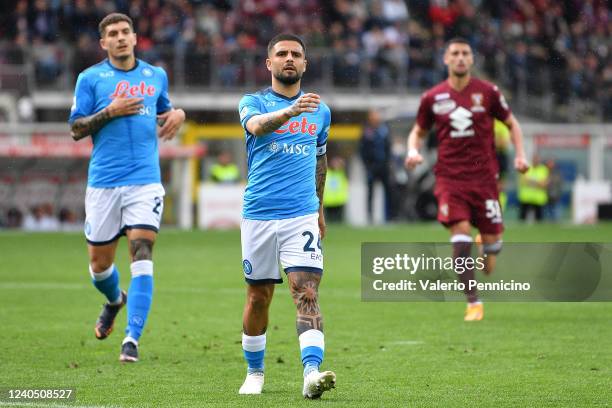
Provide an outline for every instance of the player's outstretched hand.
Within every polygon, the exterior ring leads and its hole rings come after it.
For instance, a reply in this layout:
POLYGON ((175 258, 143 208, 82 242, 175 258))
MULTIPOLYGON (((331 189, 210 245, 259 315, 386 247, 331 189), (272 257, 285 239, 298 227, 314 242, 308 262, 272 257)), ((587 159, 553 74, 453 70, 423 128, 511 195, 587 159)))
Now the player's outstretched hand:
POLYGON ((289 108, 287 112, 292 117, 298 116, 302 113, 307 112, 316 112, 320 103, 320 96, 316 94, 312 93, 306 93, 299 97, 289 108))
POLYGON ((529 168, 530 167, 525 157, 521 156, 517 156, 514 161, 514 163, 515 169, 521 173, 525 173, 529 168))
POLYGON ((138 113, 143 106, 142 104, 143 98, 136 98, 132 97, 128 98, 125 93, 114 98, 107 108, 108 112, 111 117, 115 117, 131 115, 138 113))
POLYGON ((171 140, 175 136, 177 131, 182 125, 185 119, 185 112, 181 109, 171 109, 171 110, 157 116, 158 124, 159 122, 161 127, 159 130, 158 134, 160 138, 164 141, 171 140))
POLYGON ((415 167, 423 162, 423 158, 419 152, 417 151, 409 151, 405 159, 404 166, 409 170, 413 170, 415 167))

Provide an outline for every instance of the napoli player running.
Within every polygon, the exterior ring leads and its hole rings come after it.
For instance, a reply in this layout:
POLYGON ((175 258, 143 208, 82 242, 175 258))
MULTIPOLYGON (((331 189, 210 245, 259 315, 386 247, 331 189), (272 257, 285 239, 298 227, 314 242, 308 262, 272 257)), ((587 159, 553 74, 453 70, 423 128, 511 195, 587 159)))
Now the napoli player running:
POLYGON ((334 387, 336 376, 332 371, 318 372, 323 359, 324 341, 322 318, 318 302, 318 287, 323 273, 323 255, 320 241, 325 234, 322 200, 327 168, 326 155, 326 143, 331 120, 329 108, 314 93, 303 93, 300 89, 301 78, 306 69, 305 48, 301 38, 288 34, 282 34, 273 38, 268 45, 267 67, 272 77, 272 87, 254 94, 246 94, 239 103, 240 121, 245 130, 248 167, 248 181, 245 193, 241 233, 243 268, 247 286, 247 296, 243 317, 243 333, 242 344, 245 358, 248 364, 247 375, 239 394, 261 394, 264 382, 264 359, 269 308, 276 283, 282 283, 279 261, 287 276, 291 293, 297 308, 297 329, 304 372, 303 396, 307 398, 319 398, 323 392, 334 387))
MULTIPOLYGON (((485 274, 493 272, 496 256, 502 249, 502 214, 498 199, 497 179, 498 175, 498 165, 495 152, 493 127, 495 118, 501 120, 509 127, 516 154, 514 165, 518 171, 525 172, 528 168, 523 145, 523 138, 520 126, 497 87, 489 83, 472 77, 470 71, 473 64, 473 54, 469 44, 465 39, 457 38, 450 41, 444 55, 444 61, 448 69, 448 79, 424 93, 418 110, 417 119, 408 139, 408 152, 405 162, 407 168, 412 169, 424 160, 417 150, 428 131, 435 124, 438 143, 438 158, 435 168, 436 180, 435 193, 438 203, 438 220, 450 231, 454 258, 470 256, 472 242, 471 225, 475 226, 481 234, 485 259, 485 274)), ((474 279, 474 270, 470 269, 458 276, 465 285, 468 304, 465 315, 465 321, 482 320, 484 313, 483 308, 475 289, 469 290, 466 283, 474 279)))
POLYGON ((168 81, 165 71, 135 58, 134 51, 136 40, 132 20, 126 15, 114 13, 105 17, 99 24, 100 45, 108 54, 108 58, 82 72, 77 79, 74 102, 69 119, 74 141, 92 135, 94 148, 90 161, 85 205, 86 213, 85 233, 90 261, 89 269, 94 286, 108 298, 94 328, 97 339, 104 339, 111 333, 116 315, 127 302, 128 322, 119 361, 132 362, 138 361, 138 343, 147 319, 152 300, 153 282, 152 250, 160 224, 163 207, 164 189, 161 184, 156 123, 163 123, 158 133, 162 140, 172 139, 186 116, 181 109, 173 109, 168 97, 168 81), (131 283, 127 293, 119 288, 119 274, 114 262, 118 238, 127 234, 131 259, 131 283))

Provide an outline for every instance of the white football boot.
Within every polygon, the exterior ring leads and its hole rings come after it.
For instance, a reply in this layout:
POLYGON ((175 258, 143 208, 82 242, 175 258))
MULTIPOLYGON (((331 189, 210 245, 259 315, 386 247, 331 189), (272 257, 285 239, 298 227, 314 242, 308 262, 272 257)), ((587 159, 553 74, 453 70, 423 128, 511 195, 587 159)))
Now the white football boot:
POLYGON ((248 395, 261 394, 263 389, 264 381, 264 372, 255 372, 253 373, 248 373, 245 380, 243 384, 239 390, 239 394, 248 395))
POLYGON ((304 379, 303 394, 304 398, 313 399, 319 399, 323 393, 335 387, 336 381, 336 376, 334 372, 330 371, 319 372, 317 371, 311 371, 304 379))

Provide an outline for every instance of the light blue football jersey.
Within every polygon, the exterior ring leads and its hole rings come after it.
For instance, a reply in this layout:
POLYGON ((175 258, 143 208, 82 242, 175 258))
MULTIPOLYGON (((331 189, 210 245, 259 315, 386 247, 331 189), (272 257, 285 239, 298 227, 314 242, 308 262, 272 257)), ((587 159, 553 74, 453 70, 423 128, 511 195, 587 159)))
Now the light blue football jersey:
POLYGON ((160 182, 160 175, 156 115, 172 109, 168 94, 168 81, 166 72, 162 68, 153 66, 141 60, 136 60, 136 66, 128 71, 117 69, 107 59, 83 71, 77 79, 74 100, 69 119, 71 125, 77 118, 89 116, 100 111, 110 104, 117 95, 125 94, 129 97, 143 97, 143 108, 137 114, 113 118, 93 135, 93 150, 89 165, 88 186, 106 188, 128 185, 140 185, 160 182))
POLYGON ((317 111, 313 113, 304 113, 291 119, 277 130, 267 135, 257 136, 253 135, 246 130, 246 122, 254 116, 276 111, 292 105, 302 92, 291 99, 281 95, 268 88, 257 93, 245 95, 241 100, 238 108, 242 125, 245 129, 248 170, 246 191, 244 196, 243 217, 247 219, 264 220, 286 219, 318 212, 319 206, 315 183, 316 156, 326 154, 326 146, 331 120, 331 112, 327 105, 321 102, 317 111))

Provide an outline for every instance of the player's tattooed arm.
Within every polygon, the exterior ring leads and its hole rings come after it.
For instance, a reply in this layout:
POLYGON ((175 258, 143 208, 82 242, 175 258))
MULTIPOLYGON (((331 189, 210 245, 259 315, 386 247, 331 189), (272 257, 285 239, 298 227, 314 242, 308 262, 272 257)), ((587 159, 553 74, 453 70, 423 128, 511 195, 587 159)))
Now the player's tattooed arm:
POLYGON ((246 124, 247 131, 256 136, 260 136, 268 134, 278 129, 291 118, 299 115, 305 112, 316 112, 320 101, 319 95, 311 93, 306 93, 298 98, 291 106, 281 110, 255 116, 248 120, 246 124))
POLYGON ((112 102, 105 108, 98 112, 89 116, 76 119, 71 126, 71 132, 72 138, 76 141, 93 134, 102 128, 108 122, 115 117, 131 115, 138 113, 143 106, 142 104, 143 98, 128 98, 124 95, 114 98, 112 102))
POLYGON ((260 136, 268 134, 278 129, 293 116, 288 114, 288 109, 284 109, 277 111, 268 113, 252 117, 246 124, 247 130, 252 134, 256 136, 260 136))
POLYGON ((319 233, 321 239, 324 239, 326 232, 326 225, 324 213, 323 202, 324 189, 326 180, 327 166, 327 158, 325 154, 317 156, 315 179, 316 187, 316 193, 319 200, 319 215, 318 219, 319 233))
POLYGON ((77 141, 93 134, 99 130, 112 119, 108 110, 106 108, 90 116, 78 118, 72 123, 71 130, 71 135, 73 140, 77 141))
POLYGON ((318 287, 321 279, 321 275, 307 272, 290 272, 288 275, 290 288, 293 299, 297 309, 296 327, 298 336, 311 329, 323 331, 323 322, 318 300, 318 287))
POLYGON ((316 185, 316 193, 319 199, 319 202, 322 203, 323 201, 323 197, 326 178, 327 168, 327 157, 324 153, 323 155, 317 156, 316 165, 316 171, 315 175, 316 185))

